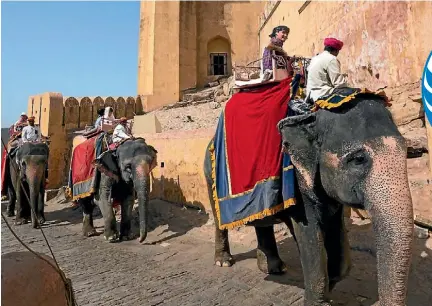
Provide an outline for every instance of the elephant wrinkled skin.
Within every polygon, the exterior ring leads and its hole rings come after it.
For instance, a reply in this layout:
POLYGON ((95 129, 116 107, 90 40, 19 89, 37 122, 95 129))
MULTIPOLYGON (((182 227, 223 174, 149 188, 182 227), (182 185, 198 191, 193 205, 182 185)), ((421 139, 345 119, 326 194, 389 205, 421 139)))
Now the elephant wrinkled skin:
MULTIPOLYGON (((401 306, 405 305, 413 235, 413 208, 408 184, 406 160, 406 145, 393 120, 390 113, 379 98, 363 99, 358 98, 333 110, 321 109, 314 113, 287 118, 278 123, 278 128, 282 135, 283 146, 290 155, 296 170, 296 204, 272 217, 249 223, 255 227, 258 242, 257 251, 258 268, 266 273, 282 273, 287 269, 279 256, 273 229, 273 225, 277 219, 282 220, 287 224, 295 238, 298 246, 304 275, 305 296, 304 305, 329 305, 329 293, 338 281, 342 280, 350 271, 349 244, 344 224, 343 205, 367 210, 371 214, 376 241, 379 302, 380 306, 401 306)), ((220 266, 231 266, 233 261, 228 241, 228 230, 219 230, 212 194, 211 163, 209 151, 207 150, 204 166, 213 213, 216 221, 215 254, 215 263, 220 266)))
POLYGON ((140 229, 140 236, 139 241, 143 242, 147 236, 148 220, 149 190, 149 176, 152 169, 156 166, 157 152, 153 147, 146 144, 144 139, 138 139, 128 140, 120 145, 117 149, 115 155, 110 151, 104 153, 102 157, 97 161, 97 166, 100 171, 100 181, 93 195, 77 200, 83 206, 83 232, 84 236, 92 236, 97 233, 93 225, 93 211, 94 207, 93 200, 95 200, 99 206, 104 219, 104 235, 106 240, 110 242, 114 242, 120 239, 129 240, 133 238, 133 234, 131 230, 132 211, 136 192, 138 200, 140 229), (120 234, 118 234, 115 216, 110 201, 111 198, 115 198, 121 202, 121 211, 120 234))
POLYGON ((45 203, 44 197, 45 189, 46 167, 49 156, 49 149, 47 144, 43 143, 25 143, 16 151, 16 159, 14 156, 9 162, 9 180, 7 184, 9 197, 9 203, 7 208, 8 216, 13 216, 16 208, 16 224, 21 225, 31 219, 33 228, 35 228, 45 222, 44 209, 45 203), (30 207, 36 213, 32 215, 30 207), (30 202, 27 200, 26 193, 29 198, 30 202))

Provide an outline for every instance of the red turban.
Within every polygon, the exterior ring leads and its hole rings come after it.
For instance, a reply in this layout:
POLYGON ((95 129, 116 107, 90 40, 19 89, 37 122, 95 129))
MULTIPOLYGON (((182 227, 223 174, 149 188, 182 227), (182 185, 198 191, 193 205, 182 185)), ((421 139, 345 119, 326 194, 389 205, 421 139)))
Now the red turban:
POLYGON ((339 51, 340 50, 341 50, 343 46, 343 42, 337 39, 333 38, 325 38, 324 43, 325 46, 328 46, 333 48, 339 51))

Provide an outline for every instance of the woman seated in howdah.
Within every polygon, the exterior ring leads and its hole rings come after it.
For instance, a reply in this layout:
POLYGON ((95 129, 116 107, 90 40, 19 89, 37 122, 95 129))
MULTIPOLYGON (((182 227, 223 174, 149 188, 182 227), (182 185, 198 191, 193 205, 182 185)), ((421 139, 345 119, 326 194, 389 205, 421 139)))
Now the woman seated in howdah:
POLYGON ((263 71, 264 75, 263 80, 267 80, 272 77, 273 69, 273 65, 272 61, 273 57, 273 51, 276 56, 282 56, 285 60, 284 67, 276 67, 279 68, 286 68, 289 76, 293 76, 294 72, 292 66, 293 60, 294 62, 294 57, 290 57, 283 48, 283 46, 288 37, 290 30, 287 26, 281 25, 274 28, 272 32, 269 36, 270 38, 270 42, 268 46, 264 50, 262 59, 262 63, 263 71))

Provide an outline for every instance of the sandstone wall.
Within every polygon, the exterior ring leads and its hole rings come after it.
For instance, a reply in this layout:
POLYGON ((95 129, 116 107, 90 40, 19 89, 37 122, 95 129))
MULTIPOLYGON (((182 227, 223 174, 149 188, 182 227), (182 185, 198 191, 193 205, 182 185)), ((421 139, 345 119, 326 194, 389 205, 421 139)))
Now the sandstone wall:
MULTIPOLYGON (((158 165, 153 171, 151 198, 158 198, 176 203, 194 206, 211 213, 211 210, 203 168, 205 151, 209 142, 214 135, 215 131, 214 124, 212 128, 201 129, 197 130, 182 130, 170 131, 157 134, 138 134, 138 136, 144 137, 148 143, 154 146, 158 151, 158 165)), ((428 157, 425 153, 422 157, 409 159, 407 161, 410 188, 413 198, 414 212, 430 219, 432 218, 432 211, 429 204, 432 190, 429 183, 430 177, 428 169, 428 157)), ((358 216, 357 212, 352 212, 347 208, 346 215, 358 216)), ((402 133, 406 135, 408 133, 403 130, 411 126, 400 127, 402 133)), ((366 212, 360 211, 364 218, 368 216, 366 212)), ((172 109, 178 113, 182 109, 172 109)), ((412 132, 416 127, 411 127, 412 132)), ((417 122, 413 121, 411 125, 417 122)))
POLYGON ((203 169, 205 151, 208 144, 214 134, 215 129, 203 129, 201 130, 168 132, 157 134, 144 134, 138 135, 145 138, 147 143, 155 147, 158 151, 158 165, 153 171, 152 187, 151 198, 161 198, 173 202, 196 206, 209 211, 211 211, 207 190, 203 169), (164 168, 160 167, 163 162, 164 168))
POLYGON ((209 75, 209 52, 213 46, 215 41, 224 45, 222 52, 228 53, 228 71, 230 75, 231 61, 243 63, 247 63, 256 59, 258 55, 258 40, 257 31, 259 23, 259 15, 263 6, 261 1, 202 1, 198 2, 182 1, 159 1, 153 2, 141 1, 140 14, 140 27, 138 61, 138 95, 142 96, 141 104, 144 111, 151 111, 180 100, 182 91, 190 88, 201 87, 215 77, 209 75))
POLYGON ((280 24, 284 24, 290 27, 290 34, 284 47, 290 55, 312 56, 323 50, 323 41, 325 37, 332 36, 344 41, 344 46, 339 56, 342 65, 342 69, 348 73, 351 83, 356 86, 364 86, 374 89, 385 86, 397 86, 419 81, 423 67, 428 55, 432 48, 432 27, 428 24, 432 11, 432 6, 429 2, 419 1, 312 1, 299 13, 299 9, 304 5, 305 1, 280 1, 273 14, 267 11, 266 22, 259 33, 261 50, 268 42, 272 28, 280 24))
POLYGON ((49 136, 51 141, 50 146, 49 171, 49 181, 48 188, 58 188, 66 184, 68 175, 71 153, 73 134, 74 131, 84 129, 86 125, 92 125, 97 117, 97 109, 109 106, 113 107, 116 119, 125 115, 129 119, 134 118, 134 113, 139 112, 136 106, 140 101, 140 97, 65 97, 60 93, 47 93, 30 96, 28 100, 27 113, 31 116, 35 116, 35 123, 40 126, 41 133, 45 136, 49 136))
POLYGON ((344 46, 338 57, 340 59, 343 71, 348 73, 350 84, 357 87, 366 87, 373 90, 384 87, 393 104, 390 110, 396 123, 408 141, 408 145, 423 152, 428 150, 423 108, 420 91, 420 80, 425 62, 432 48, 432 28, 427 22, 432 13, 432 6, 429 2, 417 1, 314 1, 307 3, 303 1, 267 1, 260 17, 260 50, 269 43, 269 35, 275 26, 283 24, 290 28, 290 34, 284 46, 288 54, 312 57, 323 50, 323 40, 329 36, 338 38, 344 42, 344 46))

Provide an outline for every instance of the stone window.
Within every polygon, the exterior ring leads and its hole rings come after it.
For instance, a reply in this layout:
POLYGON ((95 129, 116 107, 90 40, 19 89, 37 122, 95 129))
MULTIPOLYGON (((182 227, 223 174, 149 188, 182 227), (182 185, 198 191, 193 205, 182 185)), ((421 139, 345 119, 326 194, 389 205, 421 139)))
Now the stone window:
POLYGON ((227 63, 227 57, 228 57, 227 53, 210 53, 210 69, 209 74, 212 75, 218 76, 219 75, 226 75, 228 74, 227 63))

